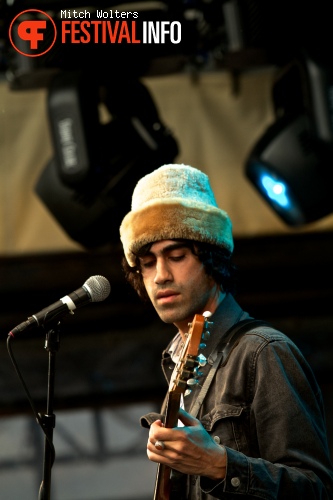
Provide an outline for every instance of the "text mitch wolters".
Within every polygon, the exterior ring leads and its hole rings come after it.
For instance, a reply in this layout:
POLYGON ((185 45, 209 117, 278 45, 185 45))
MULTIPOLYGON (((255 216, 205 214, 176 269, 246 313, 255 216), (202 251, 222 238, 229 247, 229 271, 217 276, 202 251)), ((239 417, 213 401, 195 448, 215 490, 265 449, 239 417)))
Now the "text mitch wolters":
POLYGON ((89 43, 110 43, 153 44, 162 44, 169 41, 174 44, 181 43, 181 25, 179 21, 144 21, 141 23, 142 39, 137 37, 137 21, 97 21, 99 20, 90 21, 86 20, 82 21, 67 21, 62 21, 62 43, 88 44, 89 43))

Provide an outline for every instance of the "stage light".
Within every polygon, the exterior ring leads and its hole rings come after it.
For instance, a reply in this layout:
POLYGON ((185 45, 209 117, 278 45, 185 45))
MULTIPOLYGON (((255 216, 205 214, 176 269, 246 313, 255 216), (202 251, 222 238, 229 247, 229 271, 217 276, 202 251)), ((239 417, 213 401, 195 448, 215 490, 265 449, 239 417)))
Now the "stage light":
POLYGON ((267 174, 263 174, 260 180, 262 185, 266 191, 269 198, 276 202, 276 203, 282 207, 290 207, 290 199, 286 193, 287 188, 285 183, 278 180, 267 174))
POLYGON ((332 103, 330 99, 333 87, 333 69, 321 66, 308 58, 295 61, 284 70, 273 86, 273 101, 277 118, 275 122, 271 125, 253 148, 246 162, 245 174, 260 194, 283 221, 292 226, 300 226, 322 218, 333 212, 332 184, 333 180, 333 138, 332 103))
POLYGON ((132 192, 139 178, 165 163, 172 163, 178 153, 178 145, 170 130, 162 123, 152 98, 144 85, 139 80, 115 78, 113 82, 98 84, 90 74, 65 72, 57 75, 49 89, 48 104, 49 118, 54 149, 54 156, 42 172, 35 187, 35 191, 53 216, 72 239, 89 248, 97 247, 114 242, 119 242, 119 224, 130 208, 132 192))

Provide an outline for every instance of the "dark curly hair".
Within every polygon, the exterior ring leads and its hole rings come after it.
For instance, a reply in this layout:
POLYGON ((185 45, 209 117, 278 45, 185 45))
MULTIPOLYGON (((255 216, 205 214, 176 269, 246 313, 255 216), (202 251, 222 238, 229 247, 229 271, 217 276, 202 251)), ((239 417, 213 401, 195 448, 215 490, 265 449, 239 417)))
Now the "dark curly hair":
MULTIPOLYGON (((231 260, 231 253, 225 249, 212 244, 189 240, 182 239, 174 240, 184 243, 203 264, 207 275, 211 276, 220 287, 226 292, 235 294, 236 276, 236 267, 231 260)), ((141 299, 147 302, 148 296, 143 281, 140 265, 140 257, 143 257, 149 253, 152 243, 142 247, 136 256, 136 263, 135 267, 130 267, 124 256, 122 262, 122 266, 126 279, 138 294, 141 299)))

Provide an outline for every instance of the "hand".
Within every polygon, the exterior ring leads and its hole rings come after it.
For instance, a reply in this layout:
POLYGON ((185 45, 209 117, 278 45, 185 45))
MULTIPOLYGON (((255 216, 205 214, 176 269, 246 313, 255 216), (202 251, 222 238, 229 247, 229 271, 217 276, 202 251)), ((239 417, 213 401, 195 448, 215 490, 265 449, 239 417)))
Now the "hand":
POLYGON ((161 463, 185 474, 204 476, 216 480, 225 478, 226 469, 226 454, 225 449, 216 443, 203 427, 199 420, 193 417, 182 409, 179 409, 179 418, 186 427, 165 428, 162 422, 158 420, 151 425, 147 447, 147 453, 149 460, 161 463), (165 447, 162 451, 155 448, 155 444, 156 440, 163 441, 165 447))

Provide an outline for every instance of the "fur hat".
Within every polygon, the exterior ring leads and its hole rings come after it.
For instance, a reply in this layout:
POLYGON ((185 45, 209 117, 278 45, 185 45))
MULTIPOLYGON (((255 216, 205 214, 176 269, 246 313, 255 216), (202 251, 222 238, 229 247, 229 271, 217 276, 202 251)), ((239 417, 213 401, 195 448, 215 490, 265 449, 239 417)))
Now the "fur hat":
POLYGON ((130 266, 135 267, 135 257, 140 248, 146 244, 168 239, 174 239, 181 238, 210 243, 225 248, 231 252, 233 251, 232 225, 226 212, 218 208, 216 201, 206 174, 190 166, 171 164, 160 167, 139 180, 134 190, 132 200, 132 209, 124 218, 120 227, 120 235, 124 250, 125 256, 130 266))

